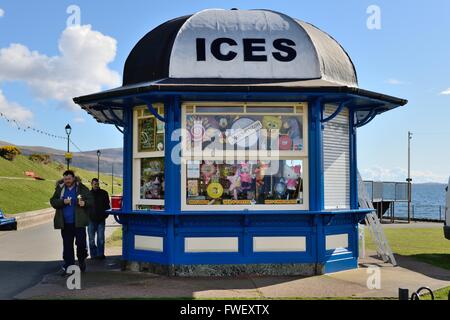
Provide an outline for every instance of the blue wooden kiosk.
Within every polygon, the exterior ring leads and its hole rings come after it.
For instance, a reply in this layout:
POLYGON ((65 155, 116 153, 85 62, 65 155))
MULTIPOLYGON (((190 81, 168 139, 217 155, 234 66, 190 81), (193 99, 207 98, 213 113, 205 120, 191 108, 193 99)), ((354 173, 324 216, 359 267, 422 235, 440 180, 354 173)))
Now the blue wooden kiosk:
POLYGON ((129 268, 174 275, 235 275, 239 274, 312 275, 356 268, 358 259, 358 224, 368 211, 358 208, 356 131, 380 114, 406 104, 406 100, 358 88, 356 72, 350 57, 333 37, 310 24, 270 10, 230 10, 210 9, 168 21, 149 32, 136 45, 128 56, 124 69, 123 87, 75 98, 74 101, 101 123, 115 125, 124 135, 123 207, 113 213, 123 226, 123 259, 129 268))

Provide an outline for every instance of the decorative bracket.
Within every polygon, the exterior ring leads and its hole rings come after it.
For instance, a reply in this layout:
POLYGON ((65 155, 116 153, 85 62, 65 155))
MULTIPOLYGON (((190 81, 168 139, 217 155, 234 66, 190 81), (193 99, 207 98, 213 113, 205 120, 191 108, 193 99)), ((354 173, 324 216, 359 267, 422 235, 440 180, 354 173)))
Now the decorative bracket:
POLYGON ((146 104, 149 111, 159 120, 163 122, 167 122, 166 121, 165 117, 162 117, 153 106, 152 103, 148 103, 146 104))
POLYGON ((325 123, 332 120, 333 119, 341 112, 347 103, 351 101, 350 99, 348 100, 347 100, 340 102, 338 107, 331 115, 324 119, 323 116, 323 110, 322 108, 321 117, 321 123, 325 123))
POLYGON ((369 123, 374 119, 377 114, 377 109, 373 108, 375 109, 370 110, 370 111, 366 117, 361 120, 356 120, 356 122, 354 125, 354 127, 358 128, 363 126, 369 123))
POLYGON ((123 129, 122 129, 117 125, 115 124, 116 129, 123 134, 124 133, 123 129))
POLYGON ((123 120, 119 118, 115 112, 111 107, 112 106, 107 106, 100 104, 99 105, 103 108, 99 109, 99 110, 104 117, 112 122, 121 133, 123 133, 123 130, 119 129, 119 126, 123 127, 125 126, 123 120), (110 116, 108 116, 105 112, 105 110, 108 110, 110 114, 110 116))
POLYGON ((108 107, 108 109, 110 113, 117 122, 116 126, 120 126, 124 127, 124 123, 123 120, 118 117, 114 110, 110 107, 108 107))

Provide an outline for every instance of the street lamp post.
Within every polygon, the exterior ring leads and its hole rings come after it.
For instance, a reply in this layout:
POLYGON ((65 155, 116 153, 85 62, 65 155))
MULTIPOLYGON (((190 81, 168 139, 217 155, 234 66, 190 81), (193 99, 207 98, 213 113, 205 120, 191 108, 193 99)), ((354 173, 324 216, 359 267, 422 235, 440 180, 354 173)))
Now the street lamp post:
POLYGON ((99 150, 97 150, 98 165, 97 168, 97 179, 99 179, 99 173, 100 159, 101 151, 99 150))
POLYGON ((411 146, 410 148, 412 137, 412 132, 408 131, 408 176, 407 180, 408 186, 408 206, 407 210, 408 216, 408 223, 412 222, 411 221, 411 195, 412 189, 411 185, 412 179, 411 180, 410 161, 410 156, 411 146))
POLYGON ((112 176, 111 187, 111 195, 114 195, 114 162, 112 162, 112 174, 111 178, 112 176))
POLYGON ((67 136, 67 152, 66 156, 67 166, 67 170, 71 169, 70 168, 70 136, 72 128, 71 127, 68 123, 65 128, 65 129, 67 136))

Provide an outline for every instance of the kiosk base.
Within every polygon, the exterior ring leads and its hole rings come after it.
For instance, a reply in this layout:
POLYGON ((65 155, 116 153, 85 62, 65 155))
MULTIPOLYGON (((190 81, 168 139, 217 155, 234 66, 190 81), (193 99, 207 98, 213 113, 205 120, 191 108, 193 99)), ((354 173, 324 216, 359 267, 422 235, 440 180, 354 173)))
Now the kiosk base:
POLYGON ((128 271, 145 272, 169 276, 186 277, 201 277, 205 276, 226 277, 231 277, 244 275, 263 276, 307 276, 320 275, 325 273, 324 266, 320 264, 309 263, 291 264, 228 264, 216 265, 208 264, 186 265, 166 265, 154 263, 129 261, 124 261, 123 265, 123 269, 128 271))

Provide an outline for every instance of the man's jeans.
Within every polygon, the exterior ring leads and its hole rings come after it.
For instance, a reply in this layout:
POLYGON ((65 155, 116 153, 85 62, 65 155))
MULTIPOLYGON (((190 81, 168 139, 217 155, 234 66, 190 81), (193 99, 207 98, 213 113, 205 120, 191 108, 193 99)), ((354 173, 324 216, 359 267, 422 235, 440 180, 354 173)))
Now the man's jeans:
POLYGON ((89 238, 89 249, 91 258, 104 256, 105 234, 105 221, 99 222, 92 222, 92 220, 89 224, 88 228, 89 238), (95 237, 97 233, 97 241, 95 241, 95 237))
POLYGON ((75 240, 77 256, 79 262, 83 262, 87 257, 86 238, 86 227, 76 228, 74 224, 65 224, 63 230, 62 228, 61 233, 63 240, 63 250, 64 268, 68 267, 75 264, 74 245, 74 240, 75 240))

